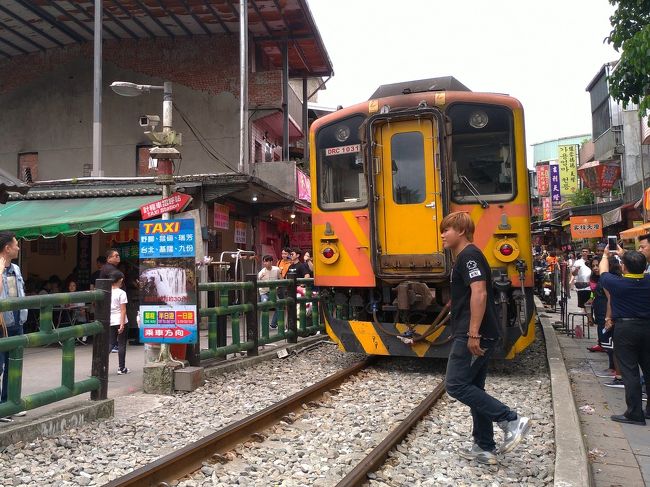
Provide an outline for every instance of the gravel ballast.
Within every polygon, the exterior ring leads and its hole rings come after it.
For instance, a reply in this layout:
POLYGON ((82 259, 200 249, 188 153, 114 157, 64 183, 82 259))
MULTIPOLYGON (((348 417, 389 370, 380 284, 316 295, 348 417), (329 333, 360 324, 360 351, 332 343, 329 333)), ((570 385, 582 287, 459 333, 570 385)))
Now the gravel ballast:
MULTIPOLYGON (((193 392, 158 398, 158 408, 88 424, 57 436, 10 446, 0 453, 0 487, 43 485, 101 485, 268 406, 362 359, 359 355, 342 353, 329 343, 283 359, 265 362, 209 379, 205 385, 193 392)), ((264 432, 265 441, 240 445, 227 454, 228 463, 206 463, 201 470, 177 484, 186 487, 243 485, 254 486, 333 486, 349 471, 443 379, 445 361, 389 358, 363 371, 315 404, 307 405, 289 422, 284 422, 264 432)), ((471 421, 468 408, 445 395, 425 418, 390 455, 385 465, 371 476, 368 486, 490 486, 553 485, 554 433, 550 386, 543 341, 541 339, 514 361, 492 365, 486 388, 497 397, 534 421, 531 433, 514 452, 499 457, 499 465, 485 466, 460 458, 458 449, 471 446, 471 421)), ((502 432, 495 427, 497 442, 501 440, 502 432)))

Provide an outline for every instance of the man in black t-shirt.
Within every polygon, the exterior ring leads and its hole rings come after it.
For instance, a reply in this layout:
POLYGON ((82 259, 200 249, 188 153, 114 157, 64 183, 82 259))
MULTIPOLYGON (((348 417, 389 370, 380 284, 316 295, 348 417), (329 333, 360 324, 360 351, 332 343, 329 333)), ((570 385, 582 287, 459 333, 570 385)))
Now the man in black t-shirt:
POLYGON ((499 338, 498 315, 492 290, 490 266, 482 252, 473 244, 474 224, 466 212, 455 212, 446 216, 440 224, 440 230, 444 247, 450 250, 456 259, 452 269, 450 286, 451 298, 451 321, 453 340, 447 366, 446 379, 447 394, 470 407, 473 420, 473 435, 474 443, 471 449, 459 452, 462 457, 486 464, 496 464, 496 446, 494 441, 493 422, 497 423, 504 432, 504 441, 497 452, 506 453, 514 449, 528 432, 530 428, 529 418, 521 416, 484 391, 488 368, 488 360, 496 346, 499 338))
POLYGON ((302 251, 299 249, 293 249, 290 254, 291 264, 289 267, 289 272, 295 269, 296 275, 298 279, 311 277, 310 270, 308 266, 302 262, 302 251))

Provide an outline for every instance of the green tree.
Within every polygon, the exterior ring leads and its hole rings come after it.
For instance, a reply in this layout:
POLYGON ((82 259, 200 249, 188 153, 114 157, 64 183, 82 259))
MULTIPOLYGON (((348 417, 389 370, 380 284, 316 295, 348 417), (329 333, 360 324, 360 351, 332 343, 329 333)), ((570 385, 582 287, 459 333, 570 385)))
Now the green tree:
POLYGON ((650 110, 650 0, 609 0, 612 5, 616 7, 615 13, 609 18, 613 29, 606 40, 618 52, 622 52, 619 63, 609 79, 610 91, 613 98, 625 103, 633 103, 639 106, 639 113, 644 114, 650 110))
POLYGON ((588 188, 584 188, 576 191, 573 195, 568 196, 568 201, 572 207, 593 204, 595 200, 592 190, 588 188))

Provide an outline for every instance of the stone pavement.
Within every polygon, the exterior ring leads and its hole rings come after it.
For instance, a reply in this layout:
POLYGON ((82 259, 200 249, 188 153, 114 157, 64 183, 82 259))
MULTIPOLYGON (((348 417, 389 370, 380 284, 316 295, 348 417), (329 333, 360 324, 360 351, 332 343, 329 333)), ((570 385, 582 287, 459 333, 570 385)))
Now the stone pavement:
MULTIPOLYGON (((612 379, 596 377, 595 373, 607 368, 608 362, 606 353, 591 353, 586 348, 596 343, 596 329, 594 325, 590 330, 591 339, 585 338, 580 339, 567 336, 562 329, 556 331, 572 385, 574 397, 577 406, 585 444, 591 461, 593 484, 597 487, 609 487, 620 486, 627 487, 650 486, 650 422, 645 426, 636 426, 617 423, 609 419, 611 414, 621 414, 625 411, 624 389, 612 388, 603 386, 612 379)), ((553 322, 560 322, 559 306, 557 314, 538 307, 539 316, 546 315, 553 322)), ((574 291, 568 305, 569 312, 579 312, 574 291)))

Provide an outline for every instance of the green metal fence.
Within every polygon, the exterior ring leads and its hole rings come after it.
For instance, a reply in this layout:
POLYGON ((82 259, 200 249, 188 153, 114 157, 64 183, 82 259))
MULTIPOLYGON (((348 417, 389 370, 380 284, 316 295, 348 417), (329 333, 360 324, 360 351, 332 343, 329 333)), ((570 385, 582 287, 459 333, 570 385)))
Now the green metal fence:
POLYGON ((93 400, 103 399, 107 398, 108 356, 108 336, 111 284, 109 280, 97 280, 97 290, 80 292, 10 298, 0 300, 0 312, 5 312, 23 309, 39 309, 39 331, 31 333, 0 338, 0 352, 8 353, 8 373, 7 402, 0 404, 0 417, 6 417, 24 410, 29 410, 77 395, 90 392, 93 400), (60 343, 62 347, 62 365, 61 384, 56 387, 22 397, 23 357, 25 349, 45 346, 60 343), (75 303, 96 303, 95 321, 58 328, 53 326, 53 308, 66 306, 75 303), (75 340, 85 336, 93 336, 93 353, 91 377, 80 381, 75 381, 75 340))
POLYGON ((250 356, 258 355, 258 347, 278 341, 286 340, 290 343, 296 343, 299 336, 306 336, 324 330, 319 317, 319 297, 313 295, 314 279, 287 279, 257 282, 257 275, 248 275, 246 282, 216 282, 199 284, 199 291, 215 292, 215 307, 199 309, 200 317, 208 317, 208 348, 199 352, 200 360, 224 357, 229 354, 245 351, 250 356), (261 302, 259 288, 269 288, 269 301, 261 302), (273 312, 278 314, 277 331, 273 332, 270 326, 271 318, 273 312), (243 303, 233 303, 235 293, 243 294, 243 303), (228 320, 230 323, 232 340, 227 344, 228 320), (304 289, 304 297, 296 297, 299 286, 304 289), (242 321, 246 327, 243 334, 241 328, 242 321), (308 304, 311 304, 311 315, 308 314, 308 304))

